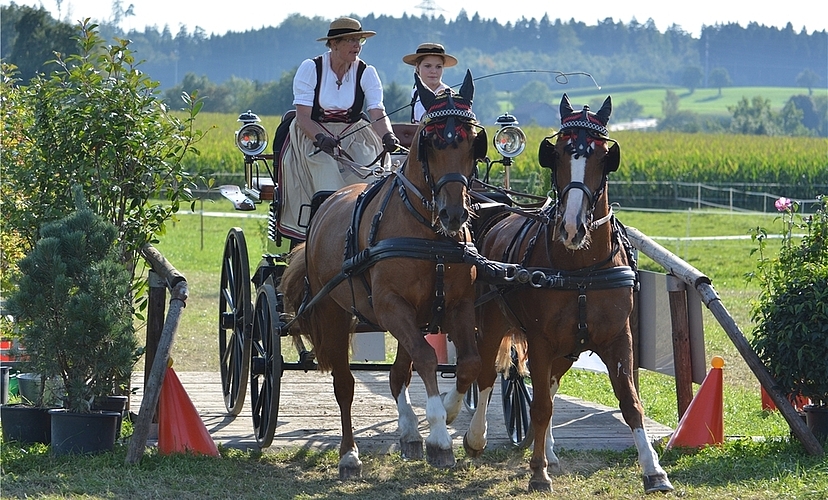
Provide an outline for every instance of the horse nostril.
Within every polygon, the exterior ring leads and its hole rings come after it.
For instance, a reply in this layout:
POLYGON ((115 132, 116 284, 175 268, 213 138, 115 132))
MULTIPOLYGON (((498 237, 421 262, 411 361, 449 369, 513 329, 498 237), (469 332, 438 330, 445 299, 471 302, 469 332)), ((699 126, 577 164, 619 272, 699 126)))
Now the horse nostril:
POLYGON ((438 215, 440 220, 444 227, 447 227, 450 217, 447 210, 445 209, 441 209, 438 215))
POLYGON ((568 233, 567 233, 565 224, 562 223, 559 227, 559 229, 560 237, 562 241, 566 241, 568 238, 568 233))

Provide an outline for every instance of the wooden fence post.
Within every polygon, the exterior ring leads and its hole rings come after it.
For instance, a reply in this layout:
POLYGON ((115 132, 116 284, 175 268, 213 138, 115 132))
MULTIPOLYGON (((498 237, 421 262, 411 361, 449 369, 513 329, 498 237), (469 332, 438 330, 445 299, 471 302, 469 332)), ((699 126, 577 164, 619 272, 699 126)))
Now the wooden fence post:
POLYGON ((149 284, 149 292, 147 316, 147 325, 145 355, 144 372, 144 383, 146 385, 156 353, 163 329, 165 311, 166 309, 166 294, 167 288, 166 283, 156 271, 150 270, 148 278, 149 284))
POLYGON ((678 419, 681 419, 693 398, 692 381, 692 365, 690 343, 686 287, 684 282, 674 276, 668 274, 666 281, 669 299, 672 329, 673 355, 677 397, 678 419))
MULTIPOLYGON (((186 305, 188 291, 186 279, 153 247, 147 243, 141 250, 142 256, 150 263, 153 270, 162 277, 171 291, 169 311, 164 322, 152 360, 149 376, 145 375, 145 387, 141 407, 133 429, 133 434, 130 440, 125 461, 128 464, 135 464, 142 458, 152 422, 155 416, 157 405, 175 337, 180 321, 181 312, 186 305)), ((148 324, 148 337, 150 336, 148 324)))

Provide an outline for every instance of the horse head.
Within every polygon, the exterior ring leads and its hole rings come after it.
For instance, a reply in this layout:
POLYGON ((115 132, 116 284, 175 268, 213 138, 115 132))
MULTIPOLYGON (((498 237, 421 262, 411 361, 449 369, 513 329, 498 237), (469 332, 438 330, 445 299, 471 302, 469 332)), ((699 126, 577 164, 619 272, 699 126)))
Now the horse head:
POLYGON ((415 184, 430 190, 432 197, 430 205, 433 225, 441 232, 451 236, 455 236, 469 220, 468 191, 470 179, 476 175, 477 161, 486 157, 487 143, 485 131, 477 122, 472 107, 474 88, 471 72, 467 71, 463 84, 457 94, 449 90, 436 94, 423 84, 416 74, 415 79, 418 94, 426 112, 422 118, 417 141, 412 146, 411 153, 422 165, 423 179, 410 179, 415 184))
POLYGON ((618 168, 620 161, 620 149, 617 143, 609 137, 606 126, 612 111, 611 97, 607 97, 599 111, 595 114, 585 105, 581 111, 574 111, 565 93, 560 103, 561 129, 557 134, 542 141, 539 152, 540 165, 552 169, 552 183, 556 193, 559 225, 558 230, 559 239, 568 249, 577 250, 588 246, 596 209, 607 211, 606 189, 608 174, 618 168), (556 137, 556 141, 553 145, 549 140, 556 137))

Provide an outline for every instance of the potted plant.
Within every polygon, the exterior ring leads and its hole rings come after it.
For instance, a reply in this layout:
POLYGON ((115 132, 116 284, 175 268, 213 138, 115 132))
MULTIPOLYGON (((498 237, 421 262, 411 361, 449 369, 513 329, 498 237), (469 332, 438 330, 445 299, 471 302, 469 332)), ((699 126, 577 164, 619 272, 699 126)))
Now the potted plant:
POLYGON ((783 225, 782 244, 777 256, 767 257, 767 232, 758 227, 753 235, 758 244, 759 260, 757 271, 748 277, 759 280, 760 292, 753 309, 753 318, 756 325, 752 345, 776 382, 787 395, 809 398, 812 404, 803 406, 806 423, 818 439, 825 442, 828 437, 828 306, 828 207, 828 195, 817 198, 816 210, 812 215, 802 216, 799 212, 799 204, 785 198, 778 199, 775 206, 781 213, 783 225))
POLYGON ((36 373, 58 376, 64 382, 63 409, 51 411, 52 446, 54 454, 107 450, 114 444, 118 413, 108 412, 93 412, 93 404, 127 386, 134 365, 141 353, 133 326, 133 310, 131 298, 131 274, 119 258, 117 228, 88 207, 81 190, 77 185, 73 190, 77 210, 67 216, 43 226, 40 237, 32 251, 18 263, 20 271, 15 288, 9 297, 7 306, 19 326, 19 335, 28 355, 27 366, 36 373), (78 423, 80 414, 100 420, 102 416, 109 416, 109 420, 80 424, 80 430, 62 431, 58 429, 60 421, 68 420, 73 424, 78 423), (87 434, 93 440, 87 444, 81 439, 87 434), (91 436, 97 430, 103 431, 103 436, 91 436))

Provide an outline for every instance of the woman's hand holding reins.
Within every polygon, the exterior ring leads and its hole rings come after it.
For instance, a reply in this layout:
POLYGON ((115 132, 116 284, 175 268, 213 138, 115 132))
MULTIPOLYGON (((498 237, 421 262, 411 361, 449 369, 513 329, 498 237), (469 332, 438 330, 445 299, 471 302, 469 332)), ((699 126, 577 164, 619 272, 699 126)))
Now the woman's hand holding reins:
POLYGON ((400 143, 398 139, 393 132, 387 132, 382 138, 383 147, 386 152, 391 153, 395 152, 399 147, 400 143))
POLYGON ((330 155, 334 155, 334 150, 338 145, 338 141, 332 137, 328 135, 321 133, 317 133, 315 136, 315 140, 313 144, 320 150, 330 155))

